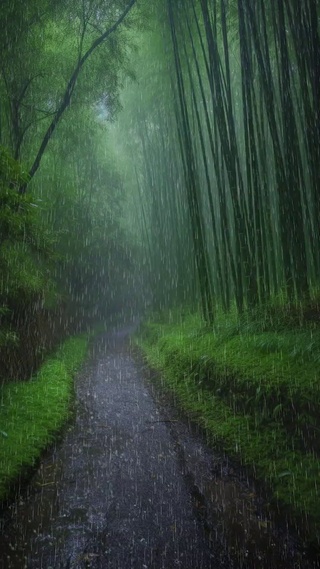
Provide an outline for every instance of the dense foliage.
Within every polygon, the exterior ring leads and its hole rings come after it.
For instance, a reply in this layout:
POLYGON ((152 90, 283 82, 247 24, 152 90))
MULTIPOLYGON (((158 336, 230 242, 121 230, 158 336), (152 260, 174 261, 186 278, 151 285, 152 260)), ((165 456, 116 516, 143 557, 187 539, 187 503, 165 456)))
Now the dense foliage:
POLYGON ((132 286, 133 272, 130 257, 133 251, 122 225, 122 180, 110 149, 108 123, 119 109, 119 91, 125 74, 129 76, 128 52, 130 44, 129 30, 136 24, 137 16, 129 15, 134 2, 126 3, 120 0, 106 4, 98 0, 86 3, 30 0, 27 5, 5 1, 0 9, 4 30, 1 41, 0 99, 0 202, 1 238, 0 249, 1 281, 0 286, 1 320, 0 347, 3 363, 1 374, 6 377, 29 374, 41 355, 69 329, 80 328, 95 320, 103 320, 108 313, 123 304, 124 284, 132 286))

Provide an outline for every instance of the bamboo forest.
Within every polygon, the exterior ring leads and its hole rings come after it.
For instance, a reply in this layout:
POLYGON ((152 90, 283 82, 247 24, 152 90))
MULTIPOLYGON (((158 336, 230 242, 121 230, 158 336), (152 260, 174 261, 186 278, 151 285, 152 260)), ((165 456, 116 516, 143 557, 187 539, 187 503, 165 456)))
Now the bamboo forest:
POLYGON ((320 563, 320 0, 0 0, 0 569, 317 569, 320 563))

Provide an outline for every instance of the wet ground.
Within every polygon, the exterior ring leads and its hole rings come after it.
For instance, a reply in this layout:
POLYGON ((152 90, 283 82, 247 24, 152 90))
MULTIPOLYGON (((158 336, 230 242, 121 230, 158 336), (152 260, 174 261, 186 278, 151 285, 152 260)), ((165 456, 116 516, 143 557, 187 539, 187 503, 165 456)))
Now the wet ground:
POLYGON ((94 343, 90 360, 76 380, 76 418, 61 443, 44 457, 31 482, 2 515, 2 533, 0 537, 0 569, 208 569, 212 568, 249 569, 312 569, 320 565, 306 556, 285 524, 275 525, 265 508, 264 501, 252 484, 224 456, 209 449, 201 437, 182 419, 166 397, 150 385, 142 362, 132 355, 128 338, 132 327, 99 337, 94 343))

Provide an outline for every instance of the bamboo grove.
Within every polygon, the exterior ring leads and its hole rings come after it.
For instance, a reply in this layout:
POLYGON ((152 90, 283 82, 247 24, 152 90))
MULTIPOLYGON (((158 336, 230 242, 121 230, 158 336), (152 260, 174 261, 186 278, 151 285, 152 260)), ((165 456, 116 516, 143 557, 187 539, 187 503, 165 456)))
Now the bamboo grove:
POLYGON ((121 128, 130 133, 130 155, 133 182, 136 186, 141 233, 148 257, 155 307, 164 308, 176 303, 198 303, 207 322, 212 323, 217 306, 228 312, 233 305, 240 311, 281 298, 288 302, 305 300, 316 294, 319 284, 319 253, 320 75, 319 6, 317 0, 282 0, 275 3, 241 0, 166 0, 158 3, 154 13, 154 29, 146 32, 136 64, 139 71, 139 86, 128 84, 124 96, 124 109, 121 128))

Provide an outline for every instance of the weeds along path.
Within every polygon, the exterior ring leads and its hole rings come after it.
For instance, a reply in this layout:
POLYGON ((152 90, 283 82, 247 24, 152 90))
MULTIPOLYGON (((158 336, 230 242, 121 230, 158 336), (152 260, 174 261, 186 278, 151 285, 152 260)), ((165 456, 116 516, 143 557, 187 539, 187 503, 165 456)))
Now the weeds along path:
POLYGON ((248 568, 315 567, 299 554, 290 536, 275 529, 259 508, 255 492, 230 466, 226 458, 212 453, 176 414, 174 408, 159 398, 145 380, 141 363, 136 363, 131 353, 128 338, 131 328, 99 337, 94 343, 90 360, 78 377, 76 385, 76 417, 61 443, 44 458, 31 483, 3 515, 0 542, 0 569, 86 569, 173 569, 248 568))

